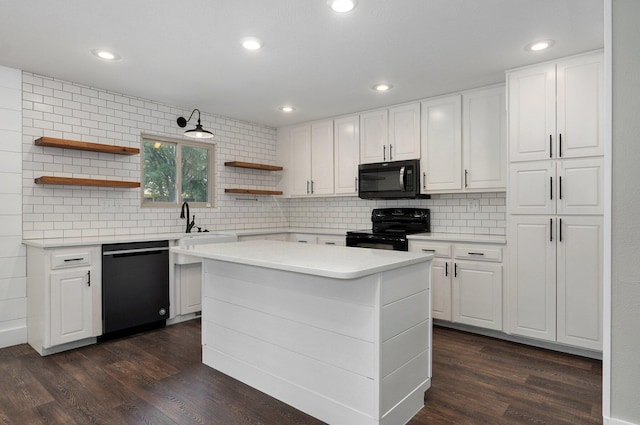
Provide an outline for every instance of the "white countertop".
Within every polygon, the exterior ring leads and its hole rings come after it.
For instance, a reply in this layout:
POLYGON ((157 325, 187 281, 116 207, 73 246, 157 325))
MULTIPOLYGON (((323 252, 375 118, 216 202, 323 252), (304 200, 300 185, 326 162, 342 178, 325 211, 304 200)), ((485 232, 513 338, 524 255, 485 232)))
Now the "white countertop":
POLYGON ((434 256, 420 252, 407 252, 344 247, 336 246, 297 244, 281 241, 257 240, 220 244, 205 244, 186 247, 172 247, 171 251, 176 253, 229 262, 315 275, 340 279, 352 279, 429 260, 434 256))

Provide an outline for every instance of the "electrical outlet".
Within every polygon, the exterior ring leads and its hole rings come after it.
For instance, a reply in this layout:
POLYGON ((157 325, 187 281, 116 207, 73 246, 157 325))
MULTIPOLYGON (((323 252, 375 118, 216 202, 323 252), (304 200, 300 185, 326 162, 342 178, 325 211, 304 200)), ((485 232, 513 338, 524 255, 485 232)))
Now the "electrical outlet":
POLYGON ((480 209, 479 204, 479 200, 475 199, 469 199, 467 202, 467 208, 468 212, 478 212, 480 209))

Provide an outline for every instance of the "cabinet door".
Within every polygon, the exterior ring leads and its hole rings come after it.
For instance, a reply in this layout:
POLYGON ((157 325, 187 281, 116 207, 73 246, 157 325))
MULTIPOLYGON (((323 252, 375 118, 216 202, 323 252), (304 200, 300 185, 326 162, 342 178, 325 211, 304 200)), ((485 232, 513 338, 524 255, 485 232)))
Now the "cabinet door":
POLYGON ((509 161, 518 161, 541 160, 551 158, 556 153, 555 144, 556 125, 555 98, 556 93, 555 80, 555 64, 546 64, 508 73, 509 109, 509 161))
POLYGON ((555 163, 552 161, 534 161, 536 162, 516 163, 509 164, 509 185, 508 196, 509 212, 512 214, 555 214, 555 197, 557 196, 558 184, 555 174, 555 163))
POLYGON ((201 302, 202 296, 202 267, 201 263, 195 263, 193 264, 188 264, 180 265, 178 270, 180 282, 180 314, 185 314, 194 313, 202 310, 201 302))
POLYGON ((602 54, 599 53, 560 61, 557 65, 557 111, 558 157, 568 158, 603 155, 604 126, 603 121, 603 73, 602 54))
POLYGON ((311 128, 310 124, 290 129, 291 163, 291 178, 290 183, 291 191, 291 195, 305 195, 310 194, 311 166, 311 128))
POLYGON ((463 94, 463 139, 464 188, 468 190, 479 189, 499 189, 504 190, 506 186, 507 165, 506 160, 507 151, 506 146, 506 111, 504 87, 496 87, 463 94))
POLYGON ((334 193, 334 157, 333 144, 334 140, 333 133, 333 120, 311 124, 311 182, 310 191, 312 195, 325 195, 334 193))
POLYGON ((360 163, 372 163, 388 161, 388 111, 385 109, 364 113, 360 115, 360 163))
POLYGON ((334 138, 335 160, 335 194, 357 194, 357 184, 360 144, 359 127, 359 116, 356 115, 342 118, 334 120, 334 138))
POLYGON ((452 290, 452 298, 453 302, 452 317, 454 322, 466 324, 496 330, 502 330, 502 265, 471 261, 454 261, 454 274, 452 290))
POLYGON ((92 294, 90 268, 81 268, 62 271, 52 271, 50 278, 51 304, 50 333, 51 345, 57 345, 84 339, 92 336, 92 294))
POLYGON ((404 105, 389 109, 389 161, 416 159, 420 158, 420 103, 404 105))
POLYGON ((603 168, 604 162, 602 158, 587 158, 585 159, 575 159, 561 160, 557 162, 558 193, 557 200, 557 214, 593 214, 600 215, 604 213, 603 173, 603 168))
POLYGON ((431 271, 432 277, 432 318, 449 321, 452 321, 451 304, 451 294, 452 290, 451 283, 451 261, 437 258, 432 260, 432 267, 431 271))
POLYGON ((557 272, 558 276, 557 287, 557 338, 558 342, 595 350, 602 350, 602 294, 603 272, 603 217, 586 217, 560 216, 559 221, 557 247, 557 272))
POLYGON ((461 96, 457 95, 448 97, 422 102, 422 121, 421 136, 422 140, 421 153, 421 166, 423 174, 423 191, 455 190, 462 188, 461 165, 462 155, 461 124, 461 96))
POLYGON ((508 298, 508 322, 511 333, 544 340, 556 341, 556 244, 554 235, 556 220, 547 216, 511 216, 508 232, 509 237, 508 298))

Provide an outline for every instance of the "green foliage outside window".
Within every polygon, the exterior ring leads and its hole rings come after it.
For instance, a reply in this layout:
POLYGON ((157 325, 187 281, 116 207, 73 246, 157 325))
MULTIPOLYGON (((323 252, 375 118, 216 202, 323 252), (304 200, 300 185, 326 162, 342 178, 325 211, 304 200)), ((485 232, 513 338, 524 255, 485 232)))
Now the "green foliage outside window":
POLYGON ((210 203, 210 183, 212 146, 195 146, 191 144, 144 139, 143 144, 143 205, 157 205, 169 203, 178 204, 184 201, 210 203))

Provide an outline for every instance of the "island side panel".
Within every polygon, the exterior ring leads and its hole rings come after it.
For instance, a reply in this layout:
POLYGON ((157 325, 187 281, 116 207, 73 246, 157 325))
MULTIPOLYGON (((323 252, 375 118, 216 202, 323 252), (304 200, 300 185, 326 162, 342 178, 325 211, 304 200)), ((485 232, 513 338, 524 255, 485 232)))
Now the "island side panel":
POLYGON ((379 311, 378 301, 380 274, 343 280, 205 259, 203 265, 203 362, 315 417, 332 424, 379 424, 379 311))
POLYGON ((380 405, 381 424, 405 424, 424 406, 424 393, 431 385, 432 326, 431 313, 431 261, 388 271, 383 273, 381 287, 381 325, 380 330, 381 352, 380 374, 381 380, 380 405))

